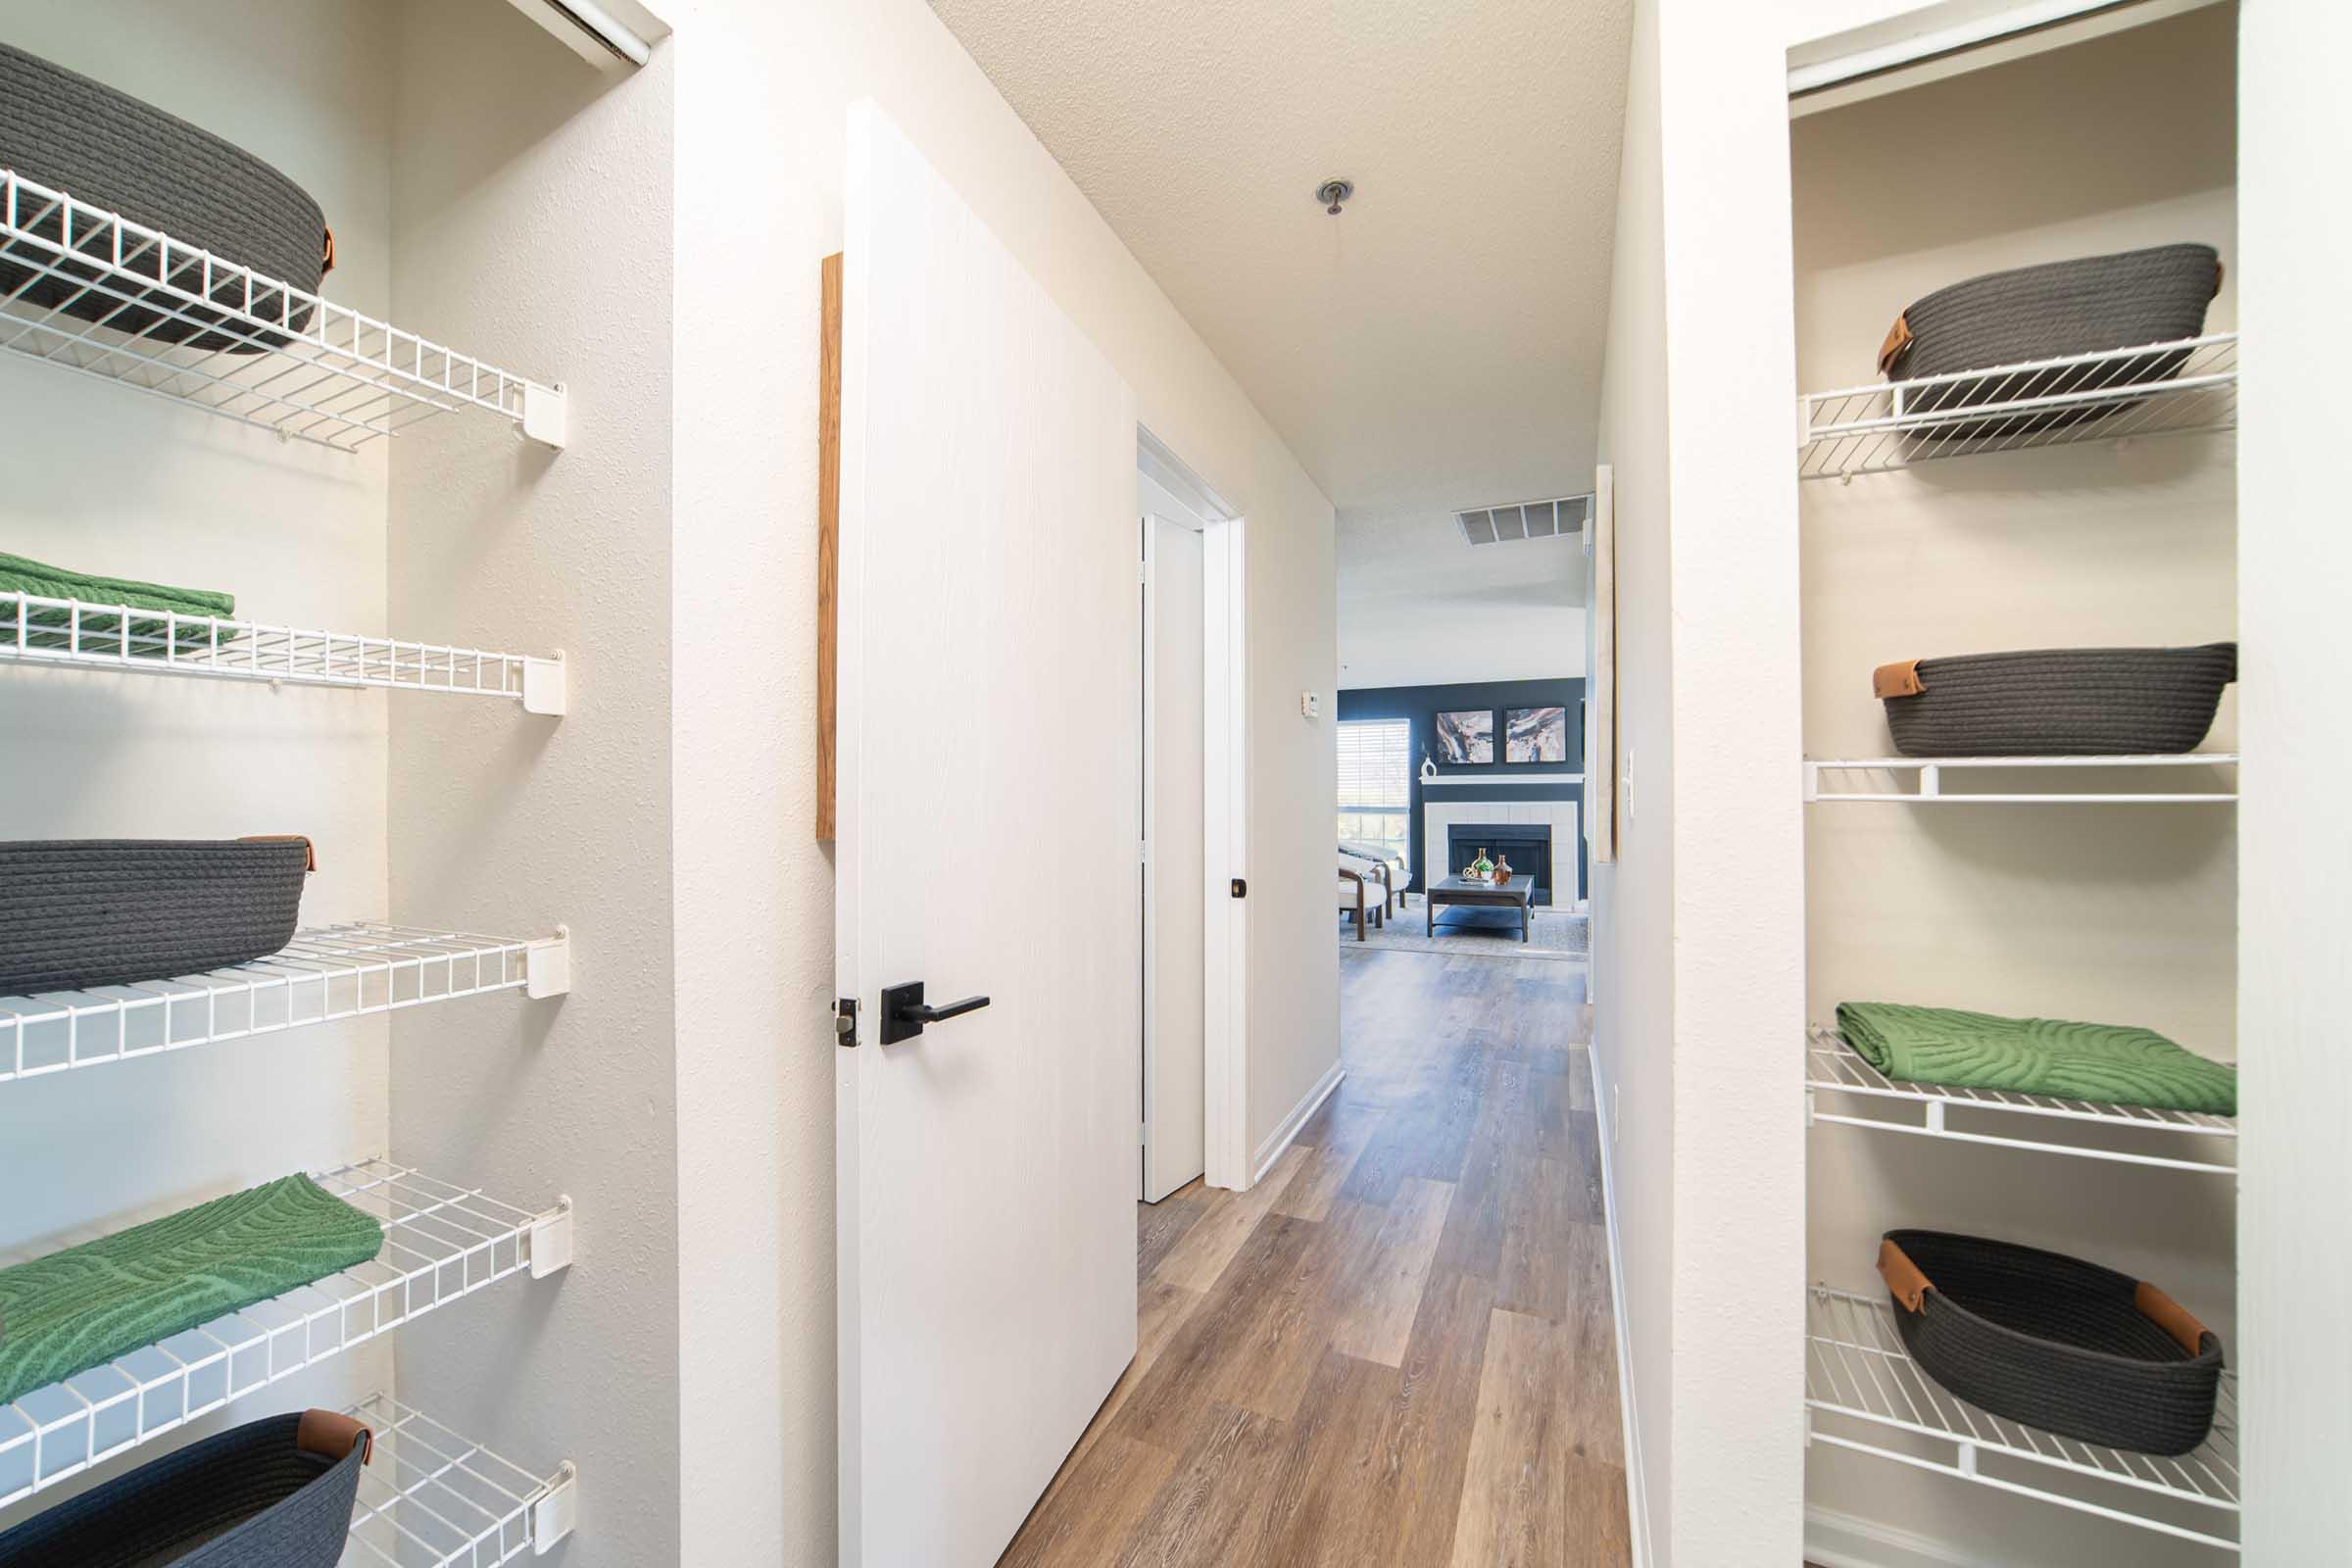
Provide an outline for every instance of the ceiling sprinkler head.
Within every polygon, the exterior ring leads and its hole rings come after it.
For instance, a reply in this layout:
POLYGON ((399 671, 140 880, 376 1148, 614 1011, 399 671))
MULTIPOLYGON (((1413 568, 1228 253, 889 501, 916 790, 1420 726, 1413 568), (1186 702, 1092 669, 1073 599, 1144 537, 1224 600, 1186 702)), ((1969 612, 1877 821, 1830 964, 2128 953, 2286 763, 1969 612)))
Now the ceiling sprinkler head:
POLYGON ((1332 178, 1320 185, 1315 193, 1317 201, 1326 205, 1327 211, 1331 216, 1340 216, 1344 203, 1352 196, 1354 188, 1351 181, 1342 178, 1332 178))

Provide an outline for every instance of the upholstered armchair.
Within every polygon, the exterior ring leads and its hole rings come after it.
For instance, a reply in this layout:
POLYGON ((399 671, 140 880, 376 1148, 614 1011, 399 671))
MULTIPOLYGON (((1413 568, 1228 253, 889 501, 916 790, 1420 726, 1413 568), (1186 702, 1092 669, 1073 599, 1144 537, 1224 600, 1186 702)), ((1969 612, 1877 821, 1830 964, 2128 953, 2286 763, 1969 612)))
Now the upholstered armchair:
POLYGON ((1379 845, 1343 841, 1339 846, 1341 867, 1365 873, 1368 882, 1378 882, 1384 911, 1400 911, 1406 907, 1409 869, 1401 856, 1379 845))
POLYGON ((1365 863, 1342 856, 1337 874, 1338 906, 1343 916, 1353 913, 1357 941, 1365 941, 1369 924, 1386 922, 1385 885, 1377 872, 1365 863))

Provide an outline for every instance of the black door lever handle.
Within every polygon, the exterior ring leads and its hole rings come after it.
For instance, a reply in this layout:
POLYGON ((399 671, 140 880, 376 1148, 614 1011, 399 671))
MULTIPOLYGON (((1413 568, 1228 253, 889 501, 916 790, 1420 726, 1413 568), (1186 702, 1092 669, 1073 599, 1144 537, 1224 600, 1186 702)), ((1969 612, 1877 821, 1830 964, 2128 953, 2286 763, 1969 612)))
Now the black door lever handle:
POLYGON ((880 1043, 887 1045, 919 1036, 927 1024, 943 1021, 988 1006, 991 999, 985 995, 972 997, 942 1006, 927 1005, 924 1002, 924 982, 917 982, 884 988, 881 995, 882 1012, 880 1043))
POLYGON ((989 1005, 991 1000, 986 996, 976 996, 943 1006, 916 1004, 904 1005, 898 1009, 897 1017, 926 1024, 947 1020, 989 1005))

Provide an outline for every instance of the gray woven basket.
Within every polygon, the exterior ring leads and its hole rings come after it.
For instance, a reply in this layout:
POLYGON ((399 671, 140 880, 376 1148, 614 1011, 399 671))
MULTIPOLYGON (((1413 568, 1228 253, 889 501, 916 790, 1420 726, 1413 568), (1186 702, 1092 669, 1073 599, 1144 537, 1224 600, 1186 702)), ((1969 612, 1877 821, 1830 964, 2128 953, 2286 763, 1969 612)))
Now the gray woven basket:
POLYGON ((312 847, 302 838, 221 841, 87 840, 0 843, 0 995, 82 989, 197 974, 280 952, 293 938, 312 847))
MULTIPOLYGON (((2218 252, 2203 244, 2176 244, 1989 273, 1936 290, 1903 311, 1882 350, 1881 368, 1890 379, 1910 379, 2192 338, 2202 333, 2206 310, 2221 284, 2218 252)), ((1904 408, 1912 415, 2169 379, 2187 361, 2187 350, 2155 354, 2120 355, 2035 372, 1965 379, 1911 389, 1904 408)), ((2021 434, 2097 419, 2134 406, 2136 400, 2120 399, 2064 409, 1941 423, 1914 432, 1917 439, 1943 440, 2021 434)))
POLYGON ((333 1568, 345 1555, 361 1470, 369 1455, 372 1438, 365 1426, 331 1412, 314 1411, 254 1421, 180 1448, 60 1504, 0 1535, 0 1568, 333 1568))
POLYGON ((1915 1363, 1948 1391, 1991 1413, 2080 1441, 2166 1455, 2184 1454, 2205 1441, 2213 1422, 2225 1355, 2219 1339, 2161 1292, 2125 1274, 2066 1255, 1992 1240, 1921 1230, 1896 1230, 1883 1238, 1879 1266, 1892 1296, 1897 1330, 1915 1363))
POLYGON ((2191 752, 2209 732, 2223 690, 2237 675, 2234 642, 2184 648, 2109 648, 2006 652, 1923 660, 1883 666, 1874 675, 1895 748, 1914 757, 2154 755, 2191 752))
MULTIPOLYGON (((270 165, 212 133, 109 86, 0 43, 0 168, 309 293, 317 293, 328 251, 323 214, 307 192, 270 165)), ((153 310, 86 285, 100 273, 66 263, 74 278, 39 277, 27 261, 49 262, 52 252, 14 244, 0 248, 0 295, 23 290, 24 301, 155 340, 214 351, 252 353, 286 340, 276 333, 206 332, 220 317, 155 291, 137 291, 153 310)), ((242 280, 217 279, 208 288, 200 263, 186 263, 175 248, 172 277, 164 278, 161 256, 153 249, 122 258, 126 270, 301 331, 311 313, 273 290, 247 302, 242 280)), ((40 236, 62 244, 63 220, 56 213, 35 224, 27 194, 19 215, 40 236)), ((86 237, 76 228, 75 248, 112 256, 112 228, 86 237)))

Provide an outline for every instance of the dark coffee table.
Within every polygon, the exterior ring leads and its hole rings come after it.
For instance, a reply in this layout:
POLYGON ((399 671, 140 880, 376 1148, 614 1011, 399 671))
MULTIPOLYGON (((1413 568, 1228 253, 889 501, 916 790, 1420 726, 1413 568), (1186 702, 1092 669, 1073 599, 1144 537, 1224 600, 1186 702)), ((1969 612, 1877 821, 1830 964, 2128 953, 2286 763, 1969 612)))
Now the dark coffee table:
POLYGON ((1427 888, 1425 899, 1428 910, 1428 935, 1434 939, 1436 910, 1442 905, 1516 908, 1520 917, 1520 933, 1523 944, 1530 940, 1530 905, 1535 886, 1533 877, 1521 875, 1502 885, 1448 877, 1427 888))

